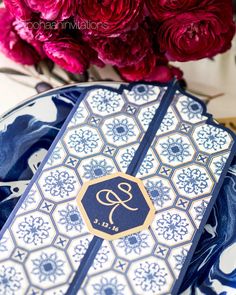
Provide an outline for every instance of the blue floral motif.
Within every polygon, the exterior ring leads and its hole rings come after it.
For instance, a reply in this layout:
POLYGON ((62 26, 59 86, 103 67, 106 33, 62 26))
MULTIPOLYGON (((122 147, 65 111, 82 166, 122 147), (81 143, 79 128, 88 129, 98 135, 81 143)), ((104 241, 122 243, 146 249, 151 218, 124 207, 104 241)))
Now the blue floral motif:
POLYGON ((51 172, 51 175, 46 177, 45 180, 45 184, 43 185, 45 188, 46 192, 50 192, 51 195, 57 197, 55 196, 59 196, 62 198, 69 196, 69 193, 73 192, 74 188, 75 190, 74 184, 77 182, 74 180, 74 176, 70 176, 70 174, 66 171, 59 172, 58 170, 54 172, 51 172))
POLYGON ((110 252, 107 246, 102 246, 99 250, 95 259, 92 266, 95 270, 99 268, 102 268, 105 263, 109 260, 109 256, 110 252))
POLYGON ((109 166, 107 162, 104 158, 104 160, 100 160, 92 159, 89 164, 83 165, 85 172, 83 176, 84 177, 87 179, 93 179, 104 176, 108 175, 113 171, 114 167, 110 165, 109 166))
POLYGON ((75 246, 74 251, 73 257, 74 257, 75 262, 80 262, 84 256, 87 251, 90 242, 89 239, 84 239, 86 240, 80 240, 78 244, 75 246))
POLYGON ((153 154, 147 154, 144 159, 141 165, 139 170, 139 174, 142 175, 149 173, 150 170, 154 167, 154 163, 153 163, 155 160, 152 155, 153 154))
POLYGON ((32 204, 36 203, 36 201, 34 197, 35 197, 36 192, 37 191, 32 189, 28 194, 21 206, 22 209, 25 210, 32 204))
POLYGON ((110 278, 110 279, 103 277, 102 277, 100 281, 100 283, 97 283, 92 285, 94 289, 93 295, 125 295, 124 291, 125 287, 126 286, 118 282, 117 277, 110 278))
POLYGON ((174 255, 175 260, 176 262, 175 269, 180 270, 181 270, 185 262, 188 252, 186 249, 182 248, 181 251, 181 253, 176 255, 174 255))
POLYGON ((182 101, 181 102, 182 109, 181 110, 182 113, 187 115, 188 119, 190 120, 195 118, 200 119, 201 119, 203 111, 203 108, 200 103, 197 102, 193 100, 188 97, 186 97, 186 100, 182 101))
POLYGON ((169 200, 171 200, 171 198, 169 194, 170 190, 170 188, 166 186, 165 187, 163 183, 161 180, 157 181, 152 181, 148 180, 148 181, 146 184, 146 188, 151 197, 151 198, 154 203, 155 204, 161 207, 163 207, 164 203, 169 200))
POLYGON ((214 163, 215 169, 214 174, 218 175, 219 176, 220 176, 223 170, 227 160, 227 157, 223 156, 221 156, 220 160, 219 160, 215 162, 214 163))
MULTIPOLYGON (((149 172, 154 166, 153 162, 155 161, 155 160, 152 155, 153 154, 147 154, 144 159, 139 169, 139 173, 142 175, 149 173, 149 172)), ((127 168, 131 162, 135 154, 136 150, 133 146, 132 148, 126 149, 125 154, 124 152, 121 156, 121 160, 122 168, 127 168)))
POLYGON ((166 279, 167 273, 166 273, 164 268, 160 267, 158 263, 154 262, 152 263, 146 262, 140 264, 140 267, 135 270, 135 275, 134 280, 137 286, 140 286, 143 291, 146 292, 151 291, 155 293, 162 290, 163 286, 165 286, 167 282, 166 279))
POLYGON ((129 123, 127 118, 125 118, 120 120, 118 119, 114 119, 113 122, 106 125, 108 129, 106 135, 111 136, 114 142, 119 141, 127 142, 129 138, 135 135, 134 131, 133 130, 135 125, 131 123, 129 123))
POLYGON ((148 101, 149 101, 151 95, 155 95, 154 86, 142 84, 141 84, 133 87, 131 92, 129 92, 129 96, 133 97, 135 101, 139 101, 142 100, 147 102, 148 101))
POLYGON ((176 213, 172 214, 168 212, 169 213, 163 214, 162 213, 162 218, 158 219, 156 223, 157 227, 156 228, 158 235, 162 236, 166 240, 173 240, 176 242, 183 239, 183 238, 187 233, 188 235, 188 224, 186 219, 181 217, 180 215, 176 213))
POLYGON ((168 111, 170 112, 167 112, 162 121, 162 122, 160 126, 160 131, 163 132, 170 130, 170 129, 174 124, 174 118, 175 118, 173 114, 171 113, 173 112, 168 111))
POLYGON ((47 163, 50 165, 54 165, 52 164, 57 160, 61 159, 61 157, 60 153, 62 149, 61 147, 56 147, 51 154, 51 155, 47 163))
POLYGON ((22 286, 21 285, 22 278, 20 277, 20 273, 16 271, 17 270, 13 267, 5 267, 3 264, 2 267, 0 271, 0 294, 3 295, 12 295, 19 294, 19 292, 22 286))
POLYGON ((131 147, 133 148, 129 148, 129 149, 127 148, 125 152, 121 155, 121 160, 122 168, 127 168, 131 162, 134 156, 135 152, 135 148, 131 147))
POLYGON ((196 220, 201 221, 206 211, 207 207, 209 203, 208 201, 202 200, 201 204, 198 206, 194 207, 195 212, 197 213, 195 219, 196 220))
POLYGON ((57 279, 59 277, 63 275, 64 275, 63 266, 65 263, 64 261, 58 258, 58 254, 56 252, 51 254, 49 254, 42 252, 39 258, 35 259, 32 260, 33 264, 32 274, 37 275, 39 280, 39 282, 43 282, 48 281, 54 283, 57 279))
POLYGON ((215 151, 220 150, 226 144, 227 140, 227 133, 223 130, 219 128, 210 125, 206 125, 205 127, 204 125, 200 131, 198 131, 196 140, 201 147, 202 145, 205 149, 209 150, 213 149, 215 151))
POLYGON ((44 221, 42 217, 38 217, 28 216, 24 218, 24 221, 20 222, 18 226, 18 237, 24 241, 25 243, 30 244, 38 245, 38 243, 43 243, 43 241, 49 237, 49 233, 50 227, 48 222, 44 221))
POLYGON ((149 247, 149 244, 147 243, 148 237, 149 236, 145 233, 137 233, 130 235, 123 238, 118 241, 117 247, 122 248, 124 248, 125 252, 125 254, 135 253, 136 254, 141 254, 142 250, 145 248, 149 247))
MULTIPOLYGON (((101 247, 96 255, 95 259, 94 259, 92 267, 96 270, 96 269, 100 268, 108 261, 110 252, 107 246, 106 245, 101 247)), ((75 262, 80 262, 86 253, 90 243, 89 239, 83 239, 85 240, 80 240, 78 244, 75 246, 73 255, 75 262)))
POLYGON ((68 144, 70 145, 70 148, 72 148, 77 152, 83 152, 87 154, 93 152, 94 150, 98 145, 99 138, 98 135, 90 130, 85 130, 79 129, 81 130, 75 130, 73 134, 71 135, 70 135, 68 144))
POLYGON ((83 106, 82 108, 81 106, 77 108, 77 110, 73 116, 72 120, 70 121, 74 124, 75 124, 81 120, 79 119, 83 119, 84 118, 83 111, 83 106))
POLYGON ((91 105, 95 108, 100 112, 104 112, 111 113, 117 110, 117 109, 120 105, 121 101, 121 99, 120 95, 105 89, 101 89, 97 91, 97 92, 92 98, 92 100, 91 105))
POLYGON ((6 243, 8 239, 4 237, 0 240, 0 252, 4 252, 7 251, 7 247, 6 243))
POLYGON ((203 193, 206 188, 208 187, 208 183, 207 180, 209 179, 206 174, 207 173, 201 172, 201 170, 197 168, 192 169, 190 168, 186 168, 188 169, 184 169, 181 171, 183 172, 178 175, 178 179, 177 184, 178 184, 180 189, 185 189, 183 190, 187 193, 193 193, 197 194, 199 193, 203 193))
POLYGON ((161 143, 162 150, 161 155, 166 156, 170 162, 177 161, 182 162, 186 159, 185 158, 191 155, 189 151, 189 144, 183 142, 183 140, 181 137, 176 139, 172 138, 168 138, 167 142, 163 143, 161 143))
POLYGON ((146 111, 143 113, 141 121, 145 127, 148 127, 150 124, 156 112, 156 106, 150 106, 152 107, 148 107, 146 111))
POLYGON ((62 210, 59 210, 59 213, 61 217, 59 221, 59 224, 61 224, 65 226, 67 232, 73 230, 77 230, 75 231, 81 232, 82 229, 84 224, 80 214, 77 207, 70 204, 67 204, 66 208, 62 210))

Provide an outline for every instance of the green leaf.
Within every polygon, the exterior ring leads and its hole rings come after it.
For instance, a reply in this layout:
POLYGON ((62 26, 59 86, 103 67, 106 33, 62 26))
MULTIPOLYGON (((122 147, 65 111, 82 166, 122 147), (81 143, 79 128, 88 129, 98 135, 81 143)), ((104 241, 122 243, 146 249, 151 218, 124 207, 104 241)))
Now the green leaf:
POLYGON ((17 75, 24 76, 28 76, 28 75, 24 73, 17 70, 16 70, 9 68, 0 68, 0 73, 11 75, 17 75))
POLYGON ((87 71, 83 74, 75 74, 68 72, 66 72, 66 73, 71 80, 75 82, 87 82, 88 80, 88 73, 87 71))
POLYGON ((52 71, 54 68, 54 64, 51 60, 47 59, 43 59, 45 60, 41 61, 34 66, 36 71, 40 74, 42 74, 40 75, 44 74, 43 69, 47 68, 49 72, 53 72, 52 71))

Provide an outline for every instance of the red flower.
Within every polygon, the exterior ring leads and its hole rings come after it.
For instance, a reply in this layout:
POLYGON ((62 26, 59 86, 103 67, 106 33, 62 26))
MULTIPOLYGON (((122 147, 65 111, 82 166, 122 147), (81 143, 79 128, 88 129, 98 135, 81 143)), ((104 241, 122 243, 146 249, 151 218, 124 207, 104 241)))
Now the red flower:
POLYGON ((161 57, 156 57, 152 52, 148 52, 150 53, 142 60, 140 62, 130 66, 122 67, 117 69, 119 73, 124 80, 128 82, 136 81, 159 82, 168 82, 176 76, 179 80, 182 77, 183 73, 178 69, 174 67, 168 66, 167 61, 161 57))
MULTIPOLYGON (((13 22, 14 28, 19 36, 21 37, 21 39, 25 41, 31 45, 35 48, 42 58, 44 58, 46 57, 45 53, 43 49, 43 45, 41 41, 45 41, 43 40, 39 40, 41 39, 36 37, 40 36, 38 31, 30 29, 30 27, 27 22, 19 20, 16 20, 13 22)), ((49 34, 49 31, 46 31, 47 34, 49 34)))
POLYGON ((135 65, 119 68, 118 67, 118 71, 124 80, 129 82, 136 81, 159 82, 164 83, 170 81, 175 77, 180 80, 183 76, 183 72, 179 69, 175 67, 168 65, 168 60, 164 57, 155 55, 151 50, 145 58, 138 63, 134 64, 135 65))
POLYGON ((21 38, 31 43, 34 41, 36 42, 38 41, 43 42, 51 40, 57 38, 61 32, 60 26, 55 22, 45 21, 41 19, 35 18, 33 18, 29 21, 16 20, 14 23, 15 27, 15 28, 20 36, 21 36, 21 38))
POLYGON ((204 0, 174 0, 176 1, 168 0, 146 0, 146 4, 149 11, 151 15, 152 16, 158 21, 162 21, 166 19, 170 18, 180 13, 182 13, 197 7, 201 4, 203 4, 204 0))
POLYGON ((131 81, 145 80, 150 81, 166 81, 175 76, 181 77, 182 73, 172 67, 168 66, 168 60, 187 61, 213 56, 230 48, 232 39, 235 32, 235 26, 233 22, 232 5, 232 0, 105 0, 101 1, 85 0, 59 0, 55 1, 49 0, 4 0, 7 9, 14 17, 9 16, 5 10, 1 10, 0 46, 2 51, 9 57, 16 61, 26 64, 32 64, 45 57, 45 50, 48 57, 65 69, 74 73, 81 73, 85 71, 91 62, 101 66, 104 62, 116 66, 124 79, 131 81))
POLYGON ((75 40, 71 38, 63 38, 59 40, 45 42, 43 47, 48 57, 54 62, 69 72, 79 74, 85 72, 89 66, 89 61, 93 59, 95 54, 91 49, 86 47, 84 44, 80 44, 78 40, 75 40))
POLYGON ((32 10, 32 11, 37 12, 41 14, 42 19, 51 20, 64 20, 69 18, 74 15, 78 5, 78 0, 59 0, 55 1, 51 0, 43 0, 45 1, 39 0, 26 0, 28 5, 32 10))
POLYGON ((166 55, 169 60, 186 61, 200 59, 206 57, 211 57, 217 54, 225 51, 231 47, 231 41, 235 32, 235 26, 232 19, 232 6, 225 3, 223 4, 218 1, 212 1, 210 6, 205 7, 205 10, 196 10, 189 12, 176 15, 175 17, 167 20, 161 25, 157 38, 160 44, 160 47, 162 51, 166 52, 166 55))
POLYGON ((32 16, 32 12, 40 13, 42 19, 49 20, 62 20, 67 19, 74 15, 78 5, 78 0, 56 0, 58 1, 47 0, 41 1, 43 0, 3 0, 7 8, 16 18, 25 20, 29 20, 32 16))
MULTIPOLYGON (((0 10, 0 50, 9 58, 19 63, 26 65, 31 65, 35 64, 40 61, 41 57, 34 47, 35 44, 30 44, 21 38, 16 31, 13 23, 14 19, 9 13, 6 9, 2 8, 0 10)), ((37 51, 43 52, 41 48, 38 43, 37 51)))
POLYGON ((146 78, 152 71, 155 67, 156 63, 156 57, 151 51, 150 54, 146 55, 140 62, 133 65, 124 67, 118 68, 118 70, 122 78, 127 81, 138 81, 145 80, 145 76, 146 78))
POLYGON ((29 20, 31 18, 32 14, 32 12, 25 2, 24 0, 4 0, 4 4, 5 4, 7 10, 14 16, 19 19, 25 20, 29 20))
POLYGON ((166 65, 158 64, 157 64, 153 70, 152 70, 148 76, 144 78, 145 81, 150 82, 159 82, 164 83, 168 82, 174 78, 174 77, 178 79, 178 80, 182 78, 183 76, 183 72, 178 68, 171 66, 167 64, 166 65))
POLYGON ((131 31, 125 34, 123 34, 118 37, 101 37, 97 38, 93 37, 94 36, 89 37, 89 42, 92 47, 98 52, 98 57, 105 63, 122 67, 131 65, 138 62, 144 58, 152 46, 149 34, 144 28, 140 27, 135 31, 131 31))
POLYGON ((80 0, 80 4, 78 6, 76 15, 76 21, 79 27, 84 33, 102 36, 117 36, 131 29, 135 29, 136 24, 141 18, 141 14, 143 7, 143 0, 106 0, 102 1, 86 0, 80 0))

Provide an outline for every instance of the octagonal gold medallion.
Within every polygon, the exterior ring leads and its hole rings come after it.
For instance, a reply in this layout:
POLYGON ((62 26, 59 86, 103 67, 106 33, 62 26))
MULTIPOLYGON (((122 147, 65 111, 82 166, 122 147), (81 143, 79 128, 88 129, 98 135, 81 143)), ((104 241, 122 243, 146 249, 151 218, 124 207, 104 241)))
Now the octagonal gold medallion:
POLYGON ((155 214, 155 208, 141 180, 137 178, 120 172, 114 174, 90 181, 84 184, 81 189, 77 198, 77 202, 84 221, 91 233, 106 240, 113 240, 119 238, 147 229, 153 221, 155 214))

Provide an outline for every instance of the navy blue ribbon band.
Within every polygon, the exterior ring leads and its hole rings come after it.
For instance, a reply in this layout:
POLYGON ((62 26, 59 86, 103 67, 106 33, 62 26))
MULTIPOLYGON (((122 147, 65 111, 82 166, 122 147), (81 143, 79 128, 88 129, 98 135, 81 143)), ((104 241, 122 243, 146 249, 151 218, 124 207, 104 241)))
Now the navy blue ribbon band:
POLYGON ((76 295, 78 291, 81 287, 86 276, 100 248, 101 247, 104 240, 103 239, 96 236, 95 235, 90 243, 88 248, 84 256, 81 261, 80 265, 66 294, 69 295, 76 295))

